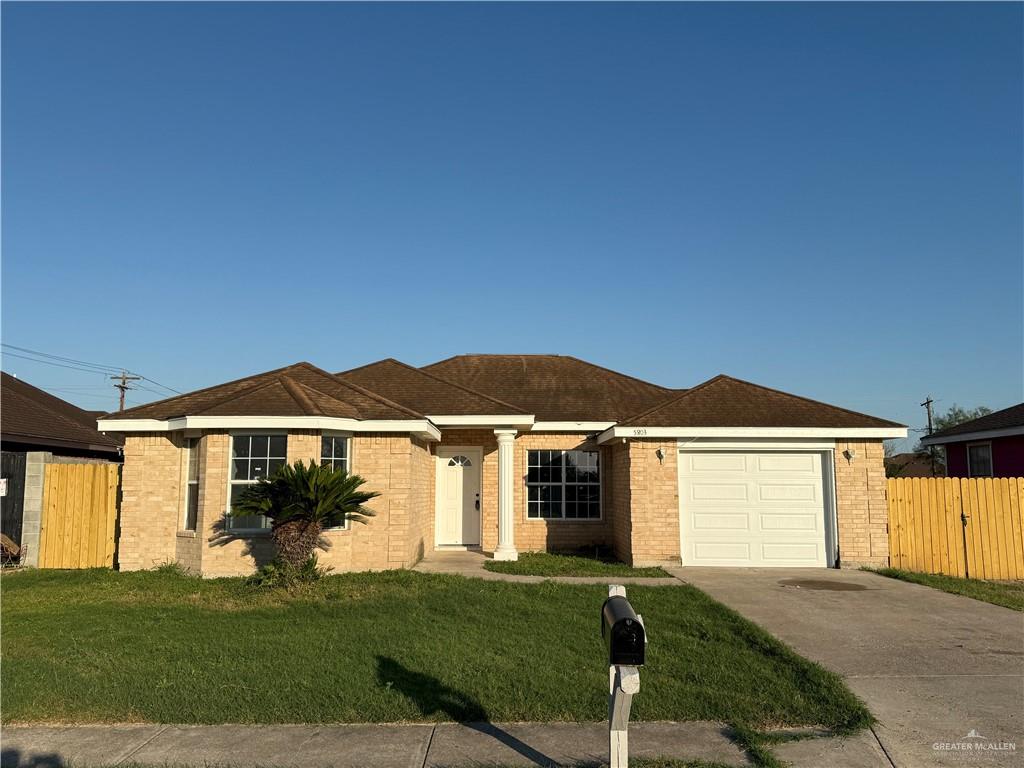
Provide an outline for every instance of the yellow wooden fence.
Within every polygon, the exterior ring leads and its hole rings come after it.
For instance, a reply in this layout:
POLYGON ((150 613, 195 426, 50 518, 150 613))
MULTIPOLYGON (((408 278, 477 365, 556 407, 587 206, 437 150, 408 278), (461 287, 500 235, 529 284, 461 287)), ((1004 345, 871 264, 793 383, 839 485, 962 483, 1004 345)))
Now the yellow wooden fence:
POLYGON ((1024 580, 1024 478, 890 478, 887 487, 889 522, 890 563, 893 567, 914 571, 983 579, 1024 580))
POLYGON ((47 464, 45 470, 38 567, 73 569, 73 568, 112 567, 114 562, 116 509, 119 465, 97 463, 93 464, 47 464))

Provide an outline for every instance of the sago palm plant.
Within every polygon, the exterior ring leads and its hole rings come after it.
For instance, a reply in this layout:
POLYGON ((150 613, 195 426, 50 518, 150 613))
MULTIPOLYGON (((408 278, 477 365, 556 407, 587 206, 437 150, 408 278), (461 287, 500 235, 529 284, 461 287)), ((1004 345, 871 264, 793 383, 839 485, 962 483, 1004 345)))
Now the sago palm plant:
POLYGON ((298 569, 310 559, 324 529, 351 521, 364 523, 375 513, 364 505, 371 499, 381 495, 376 492, 359 490, 366 480, 358 476, 311 461, 308 466, 300 459, 293 465, 284 465, 271 477, 261 479, 242 493, 228 514, 235 516, 264 515, 272 521, 271 533, 279 561, 287 568, 298 569))

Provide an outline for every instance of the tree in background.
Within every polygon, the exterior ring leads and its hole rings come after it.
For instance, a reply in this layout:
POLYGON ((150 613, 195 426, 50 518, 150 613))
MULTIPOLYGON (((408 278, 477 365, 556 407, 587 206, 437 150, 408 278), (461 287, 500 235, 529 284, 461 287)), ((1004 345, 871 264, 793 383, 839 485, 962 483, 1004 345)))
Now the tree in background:
POLYGON ((943 430, 980 417, 992 413, 992 409, 985 406, 979 406, 972 409, 966 409, 954 404, 943 414, 939 414, 934 417, 934 427, 935 431, 943 430))
MULTIPOLYGON (((937 432, 986 415, 992 413, 992 409, 985 406, 978 406, 974 408, 964 408, 954 403, 945 413, 935 415, 933 421, 933 429, 937 432)), ((929 456, 933 463, 933 472, 938 462, 945 464, 944 452, 934 447, 924 447, 919 440, 914 450, 918 454, 929 456), (939 457, 938 453, 944 454, 939 457)))

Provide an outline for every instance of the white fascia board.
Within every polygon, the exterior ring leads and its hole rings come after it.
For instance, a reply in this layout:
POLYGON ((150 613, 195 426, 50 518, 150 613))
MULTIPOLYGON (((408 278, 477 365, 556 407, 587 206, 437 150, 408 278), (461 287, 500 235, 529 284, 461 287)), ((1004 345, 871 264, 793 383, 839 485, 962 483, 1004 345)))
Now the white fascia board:
POLYGON ((514 414, 512 415, 426 415, 430 422, 440 427, 531 427, 534 423, 534 415, 514 414))
POLYGON ((819 451, 835 449, 835 440, 824 438, 719 438, 696 437, 692 438, 680 438, 677 443, 678 449, 682 451, 739 451, 814 450, 819 451))
POLYGON ((1018 426, 1001 429, 972 432, 946 436, 934 437, 925 437, 921 439, 921 443, 925 446, 946 444, 956 442, 967 442, 990 439, 994 438, 1024 435, 1024 426, 1018 426))
POLYGON ((242 429, 246 430, 261 429, 287 429, 336 430, 356 433, 363 432, 388 432, 411 433, 428 440, 440 440, 440 430, 425 419, 403 420, 358 420, 342 418, 311 416, 291 417, 267 416, 186 416, 167 420, 141 419, 103 419, 97 421, 98 430, 113 432, 165 432, 194 429, 242 429))
POLYGON ((904 427, 868 428, 821 428, 739 427, 641 427, 615 426, 602 433, 597 440, 599 444, 618 438, 635 438, 642 439, 663 438, 672 439, 709 437, 732 438, 843 438, 882 439, 905 438, 908 430, 904 427))
POLYGON ((614 426, 615 422, 579 421, 580 422, 566 421, 540 421, 534 423, 531 429, 534 432, 602 432, 614 426))

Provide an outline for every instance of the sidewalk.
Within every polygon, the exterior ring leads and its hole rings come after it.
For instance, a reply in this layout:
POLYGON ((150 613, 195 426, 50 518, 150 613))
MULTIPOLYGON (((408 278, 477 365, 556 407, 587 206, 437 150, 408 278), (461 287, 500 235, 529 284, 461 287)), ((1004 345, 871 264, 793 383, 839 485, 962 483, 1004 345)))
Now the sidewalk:
MULTIPOLYGON (((6 726, 0 734, 3 768, 62 768, 92 768, 127 764, 153 766, 249 766, 361 768, 465 768, 484 766, 518 766, 599 765, 607 760, 607 732, 605 723, 512 724, 479 724, 204 726, 131 725, 41 726, 6 726)), ((637 723, 630 726, 630 755, 636 758, 668 757, 684 760, 699 760, 740 767, 750 764, 720 724, 701 722, 673 723, 637 723)), ((848 740, 829 738, 790 743, 774 750, 779 757, 806 768, 890 768, 869 730, 848 740)))
POLYGON ((412 570, 425 573, 453 574, 487 580, 526 583, 539 583, 547 581, 569 584, 612 584, 658 586, 678 586, 681 580, 671 575, 662 577, 602 576, 572 577, 568 576, 533 576, 506 574, 489 571, 484 568, 484 564, 489 558, 481 552, 470 550, 468 551, 435 551, 427 553, 419 563, 414 566, 412 570))

